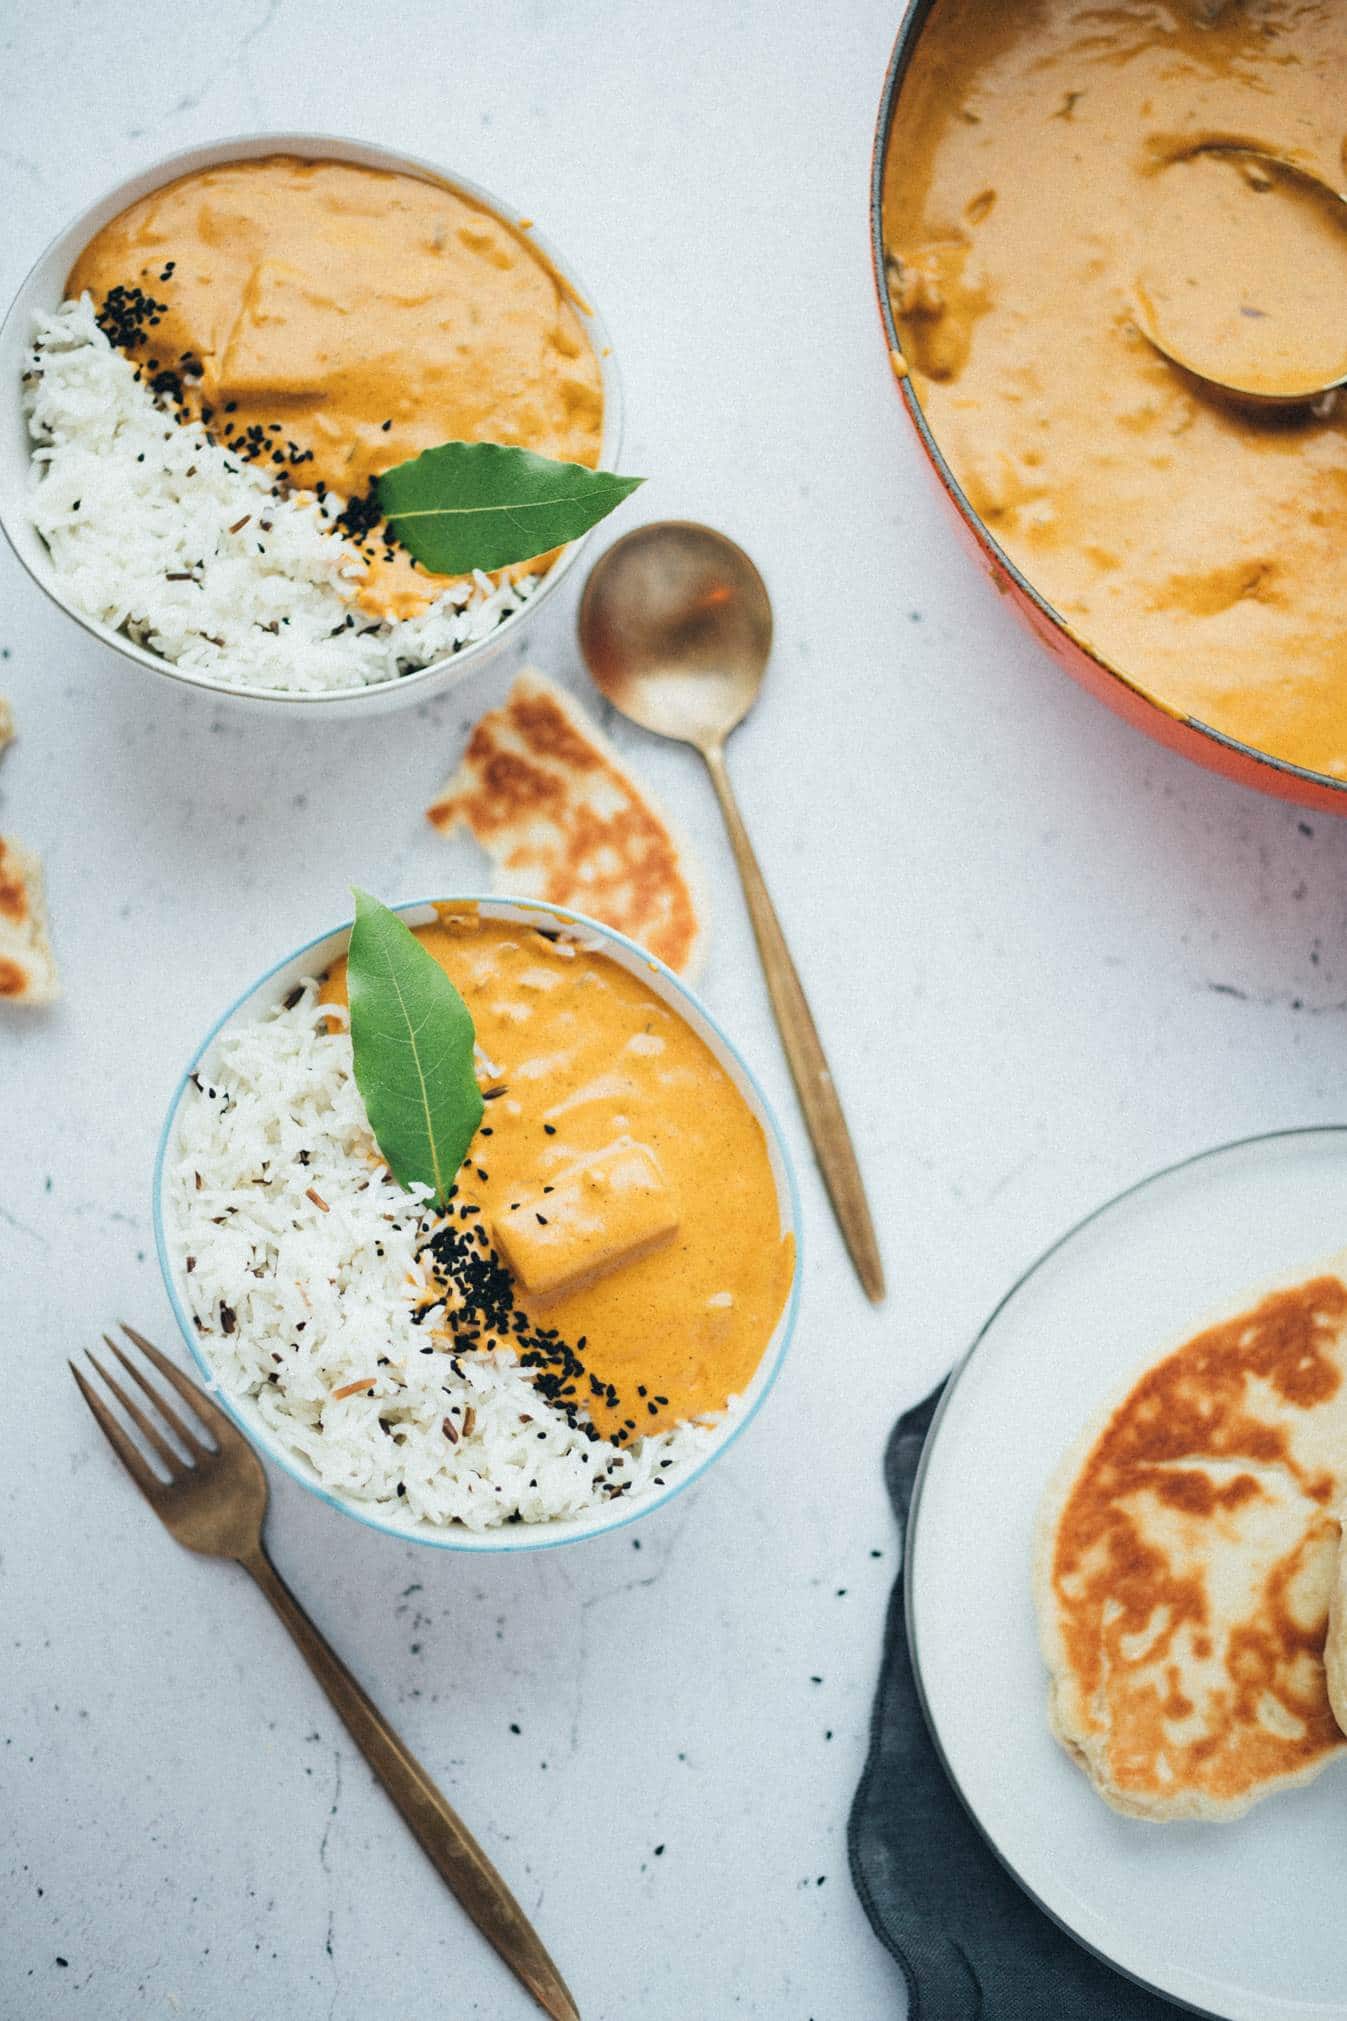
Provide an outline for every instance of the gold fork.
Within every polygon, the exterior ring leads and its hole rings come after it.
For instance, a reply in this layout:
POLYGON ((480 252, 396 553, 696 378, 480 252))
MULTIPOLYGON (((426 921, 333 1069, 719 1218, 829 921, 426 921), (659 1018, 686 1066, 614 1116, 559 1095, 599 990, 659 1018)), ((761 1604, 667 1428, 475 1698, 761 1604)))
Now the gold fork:
POLYGON ((199 1553, 232 1559, 247 1571, 273 1605, 336 1710, 440 1875, 481 1931, 552 2021, 580 2021, 577 2008, 559 1973, 505 1883, 425 1772, 317 1629, 273 1567, 263 1547, 262 1530, 269 1492, 260 1460, 229 1418, 162 1353, 125 1323, 121 1329, 210 1432, 213 1446, 197 1434, 113 1339, 104 1334, 105 1343, 157 1413, 153 1419, 89 1353, 90 1363, 164 1470, 166 1480, 157 1473, 73 1361, 70 1370, 97 1422, 155 1513, 179 1543, 199 1553), (185 1450, 186 1459, 168 1442, 166 1428, 185 1450))

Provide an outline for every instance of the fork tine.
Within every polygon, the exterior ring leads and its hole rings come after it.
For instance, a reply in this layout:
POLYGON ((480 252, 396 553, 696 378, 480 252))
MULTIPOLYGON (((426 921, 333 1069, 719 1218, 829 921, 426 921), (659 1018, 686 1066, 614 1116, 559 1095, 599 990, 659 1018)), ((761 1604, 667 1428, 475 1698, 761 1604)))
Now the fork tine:
POLYGON ((164 1486, 154 1474, 134 1444, 72 1360, 68 1366, 88 1406, 108 1440, 146 1499, 154 1506, 165 1492, 164 1486))
POLYGON ((182 1420, 176 1411, 172 1409, 160 1391, 150 1384, 145 1376, 107 1333, 102 1336, 105 1343, 140 1389, 154 1406, 160 1416, 190 1451, 204 1458, 212 1456, 211 1450, 182 1420))
POLYGON ((121 1330, 160 1371, 183 1399, 211 1429, 222 1442, 238 1439, 239 1435, 231 1421, 210 1399, 202 1389, 185 1375, 159 1350, 143 1336, 125 1322, 120 1322, 121 1330))
POLYGON ((142 1410, 97 1361, 95 1356, 89 1351, 88 1360, 103 1383, 145 1439, 168 1473, 171 1482, 176 1480, 182 1472, 183 1463, 146 1412, 142 1410))

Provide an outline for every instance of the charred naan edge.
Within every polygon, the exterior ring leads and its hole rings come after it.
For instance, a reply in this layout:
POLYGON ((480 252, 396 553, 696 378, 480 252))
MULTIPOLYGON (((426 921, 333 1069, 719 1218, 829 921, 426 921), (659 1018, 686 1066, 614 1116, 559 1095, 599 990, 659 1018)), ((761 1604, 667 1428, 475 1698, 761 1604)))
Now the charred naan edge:
POLYGON ((493 860, 496 890, 575 908, 621 931, 685 976, 695 976, 703 960, 707 913, 700 874, 664 811, 627 771, 617 753, 568 693, 533 669, 524 669, 501 707, 483 716, 471 732, 461 763, 427 811, 429 820, 446 836, 462 823, 493 860))
POLYGON ((1344 1510, 1339 1509, 1340 1537, 1329 1610, 1329 1619, 1324 1658, 1329 1700, 1338 1725, 1347 1735, 1347 1523, 1344 1510))
POLYGON ((13 1002, 35 1006, 50 1003, 61 994, 56 966, 48 935, 40 860, 12 837, 0 836, 0 1003, 13 1002))
POLYGON ((1203 1331, 1141 1373, 1117 1402, 1105 1407, 1058 1469, 1040 1509, 1032 1576, 1041 1647, 1049 1671, 1048 1722, 1057 1738, 1115 1810, 1147 1820, 1235 1818, 1263 1795, 1310 1780, 1347 1748, 1330 1699, 1325 1650, 1340 1535, 1337 1513, 1347 1491, 1347 1274, 1346 1256, 1309 1280, 1273 1292, 1203 1331))

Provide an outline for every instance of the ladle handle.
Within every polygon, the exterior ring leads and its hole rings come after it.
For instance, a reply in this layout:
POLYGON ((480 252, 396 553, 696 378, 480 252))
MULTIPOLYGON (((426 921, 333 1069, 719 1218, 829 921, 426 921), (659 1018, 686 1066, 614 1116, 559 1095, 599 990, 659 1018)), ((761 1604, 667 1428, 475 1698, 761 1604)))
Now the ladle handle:
POLYGON ((843 1237, 867 1296, 877 1304, 885 1295, 884 1273, 869 1207, 851 1138, 814 1020, 730 785, 722 746, 710 743, 702 749, 724 817, 741 879, 774 1011, 817 1161, 843 1237))

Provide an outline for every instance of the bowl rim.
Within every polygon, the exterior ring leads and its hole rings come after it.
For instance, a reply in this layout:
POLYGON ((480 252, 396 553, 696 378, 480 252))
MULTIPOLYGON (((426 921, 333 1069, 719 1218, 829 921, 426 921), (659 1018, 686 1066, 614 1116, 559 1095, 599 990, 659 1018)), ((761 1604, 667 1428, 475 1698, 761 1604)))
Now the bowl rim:
MULTIPOLYGON (((975 509, 939 446, 916 390, 893 313, 886 277, 883 226, 884 171, 907 69, 938 0, 909 0, 897 31, 884 76, 870 164, 870 229, 872 273, 882 326, 904 408, 942 486, 977 543, 1064 643, 1087 658, 1103 677, 1143 707, 1224 752, 1253 771, 1273 772, 1283 779, 1341 799, 1347 796, 1347 780, 1301 765, 1243 741, 1160 699, 1083 637, 1013 561, 975 509)), ((1266 779, 1244 778, 1279 798, 1292 791, 1266 779)), ((1347 804, 1333 811, 1347 812, 1347 804)))
POLYGON ((751 1095, 770 1152, 775 1151, 773 1173, 784 1229, 794 1240, 794 1265, 787 1297, 743 1403, 711 1449, 659 1491, 620 1505, 621 1513, 559 1535, 549 1534, 568 1518, 535 1524, 509 1524, 477 1533, 460 1526, 391 1521, 307 1475, 295 1457, 260 1422, 254 1423, 235 1397, 222 1386, 203 1349, 177 1289, 166 1230, 164 1184, 171 1141, 191 1075, 235 1016, 278 975, 319 947, 351 932, 351 919, 314 936, 271 965, 216 1018, 175 1083, 159 1135, 152 1180, 152 1218, 160 1273, 178 1328, 210 1394, 262 1458, 273 1463, 326 1505, 383 1535, 432 1548, 472 1553, 506 1553, 557 1548, 605 1536, 664 1507, 694 1482, 733 1445, 756 1416, 778 1380, 795 1333, 803 1278, 804 1234, 798 1175, 776 1113, 751 1065, 692 986, 655 955, 618 930, 570 908, 527 897, 463 893, 448 897, 401 900, 389 907, 400 916, 442 905, 475 906, 488 915, 536 910, 570 929, 599 937, 625 955, 628 973, 637 965, 654 971, 672 988, 680 1015, 702 1039, 708 1030, 733 1063, 751 1095))
MULTIPOLYGON (((447 170, 427 158, 353 136, 315 132, 262 132, 237 134, 173 151, 115 183, 54 235, 31 262, 0 321, 0 355, 35 305, 32 298, 37 276, 66 241, 81 249, 102 226, 140 198, 184 176, 226 163, 291 153, 307 160, 331 159, 412 176, 463 194, 524 237, 554 269, 580 315, 601 369, 604 399, 603 439, 598 468, 615 470, 622 449, 624 400, 619 364, 608 327, 581 275, 530 219, 473 179, 447 170)), ((218 698, 260 704, 350 706, 370 697, 371 706, 418 694, 426 682, 439 687, 448 673, 463 675, 507 644, 553 588, 568 573, 594 528, 568 544, 525 603, 481 638, 406 674, 354 687, 311 692, 240 685, 212 679, 186 669, 68 603, 54 582, 54 573, 25 551, 16 529, 20 515, 11 512, 0 487, 0 530, 24 571, 58 609, 90 636, 137 666, 218 698)), ((29 338, 24 332, 19 347, 21 356, 29 338)))

